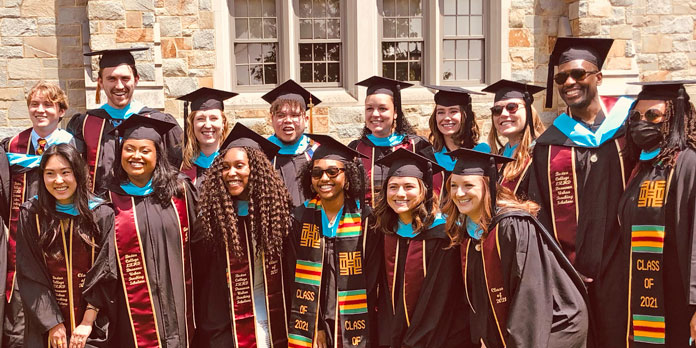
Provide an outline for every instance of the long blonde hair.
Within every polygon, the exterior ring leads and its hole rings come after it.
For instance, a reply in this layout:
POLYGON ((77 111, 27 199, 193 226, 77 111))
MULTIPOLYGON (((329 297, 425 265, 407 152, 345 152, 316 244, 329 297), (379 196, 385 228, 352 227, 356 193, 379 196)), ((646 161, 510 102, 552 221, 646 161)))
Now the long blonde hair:
MULTIPOLYGON (((194 131, 193 121, 195 118, 201 111, 194 111, 190 113, 185 121, 187 123, 185 136, 187 140, 185 145, 182 144, 183 147, 182 152, 182 169, 188 169, 192 167, 194 158, 197 157, 200 152, 200 147, 194 131)), ((223 127, 219 141, 220 146, 230 131, 230 129, 228 121, 224 111, 220 112, 222 116, 223 127)))
MULTIPOLYGON (((460 213, 454 201, 455 198, 451 192, 451 186, 452 174, 446 181, 446 187, 449 198, 442 210, 442 213, 447 216, 446 223, 446 230, 451 241, 451 245, 458 245, 465 241, 469 236, 466 228, 465 215, 460 213)), ((496 183, 496 206, 499 213, 515 210, 520 210, 536 216, 540 208, 538 204, 529 200, 521 200, 510 190, 496 183)), ((481 240, 487 238, 489 225, 495 215, 491 210, 491 203, 489 185, 489 178, 481 176, 483 186, 482 188, 481 215, 479 225, 483 232, 481 240)))
MULTIPOLYGON (((513 157, 515 161, 508 163, 505 167, 502 174, 503 178, 508 181, 513 181, 523 172, 527 162, 531 158, 530 147, 533 140, 529 131, 525 124, 523 137, 519 144, 513 153, 513 157)), ((491 153, 497 154, 505 145, 500 142, 499 135, 493 123, 488 138, 488 143, 491 148, 491 153)), ((533 105, 531 107, 533 124, 537 137, 545 131, 545 127, 533 105)), ((526 122, 526 117, 521 118, 526 122)), ((524 110, 523 107, 518 110, 524 110)))

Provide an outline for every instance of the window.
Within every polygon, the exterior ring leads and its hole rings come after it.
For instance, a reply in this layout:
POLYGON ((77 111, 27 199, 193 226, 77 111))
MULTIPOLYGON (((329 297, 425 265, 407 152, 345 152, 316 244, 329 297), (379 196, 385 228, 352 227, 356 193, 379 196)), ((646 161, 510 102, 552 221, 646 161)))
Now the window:
POLYGON ((301 83, 330 83, 337 84, 341 82, 341 12, 339 0, 299 0, 298 13, 300 30, 299 39, 299 75, 301 83))
POLYGON ((444 0, 443 5, 443 61, 441 77, 443 81, 463 81, 473 83, 484 83, 484 54, 485 50, 484 39, 484 7, 483 0, 444 0))
POLYGON ((381 44, 382 76, 398 80, 421 82, 422 78, 423 27, 423 8, 422 0, 382 0, 382 40, 381 44))
POLYGON ((278 83, 278 24, 276 14, 276 0, 234 0, 234 14, 233 37, 235 38, 234 49, 236 80, 236 86, 255 85, 272 85, 278 83))

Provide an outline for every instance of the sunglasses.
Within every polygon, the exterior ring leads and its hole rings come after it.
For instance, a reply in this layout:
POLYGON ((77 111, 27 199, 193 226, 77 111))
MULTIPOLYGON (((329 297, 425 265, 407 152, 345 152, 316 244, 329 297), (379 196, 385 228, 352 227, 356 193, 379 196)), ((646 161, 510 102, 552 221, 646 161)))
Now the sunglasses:
POLYGON ((325 172, 329 178, 336 178, 340 173, 345 171, 345 168, 342 168, 332 167, 327 169, 313 168, 311 172, 311 177, 314 179, 321 179, 324 174, 325 172))
POLYGON ((493 116, 498 116, 502 114, 504 107, 508 112, 508 113, 512 114, 516 113, 519 108, 520 104, 518 103, 511 102, 507 104, 503 106, 504 105, 495 105, 492 107, 490 109, 493 116))
POLYGON ((642 116, 643 117, 644 117, 646 121, 653 123, 665 116, 664 115, 664 113, 657 109, 648 109, 644 114, 636 110, 632 111, 630 117, 634 120, 640 120, 642 116))
POLYGON ((590 75, 599 73, 599 71, 588 71, 584 69, 580 68, 576 68, 569 71, 560 72, 554 75, 554 80, 558 85, 562 84, 566 82, 569 76, 573 78, 576 81, 581 81, 585 79, 590 75))

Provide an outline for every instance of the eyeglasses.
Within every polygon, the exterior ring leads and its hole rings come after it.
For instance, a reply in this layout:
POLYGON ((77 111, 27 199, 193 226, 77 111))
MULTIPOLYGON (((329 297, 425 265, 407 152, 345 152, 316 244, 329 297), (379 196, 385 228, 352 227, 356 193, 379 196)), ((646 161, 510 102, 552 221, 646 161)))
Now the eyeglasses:
POLYGON ((301 114, 295 114, 287 113, 289 114, 279 112, 279 113, 272 114, 274 118, 279 121, 283 121, 287 118, 289 118, 293 121, 299 121, 303 115, 301 114))
POLYGON ((317 168, 313 168, 311 172, 311 177, 314 179, 321 179, 323 176, 325 172, 329 178, 336 178, 340 173, 345 171, 345 168, 329 167, 331 168, 323 169, 317 168))
POLYGON ((503 106, 504 105, 495 105, 492 107, 490 109, 493 116, 498 116, 502 114, 504 107, 508 112, 508 113, 512 114, 516 113, 520 105, 519 103, 518 103, 511 102, 507 104, 503 106))
POLYGON ((662 119, 665 116, 663 112, 657 109, 648 109, 644 114, 639 111, 636 110, 632 111, 630 117, 634 120, 640 120, 643 116, 647 122, 655 123, 662 119))
POLYGON ((569 76, 573 78, 573 79, 577 81, 581 81, 585 79, 590 75, 599 73, 599 71, 588 71, 584 69, 580 68, 576 68, 569 71, 560 72, 554 75, 554 80, 558 85, 562 84, 566 82, 569 76))

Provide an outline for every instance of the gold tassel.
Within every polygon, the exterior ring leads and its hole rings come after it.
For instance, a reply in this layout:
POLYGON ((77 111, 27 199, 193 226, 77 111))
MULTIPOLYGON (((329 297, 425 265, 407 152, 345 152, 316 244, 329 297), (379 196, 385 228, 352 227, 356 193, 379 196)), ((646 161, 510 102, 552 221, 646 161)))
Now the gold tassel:
POLYGON ((95 100, 95 102, 98 106, 100 103, 100 86, 101 85, 97 84, 96 89, 95 100))
POLYGON ((310 93, 309 100, 309 105, 308 103, 309 108, 309 127, 310 133, 313 133, 313 109, 314 105, 312 101, 312 97, 310 93))

